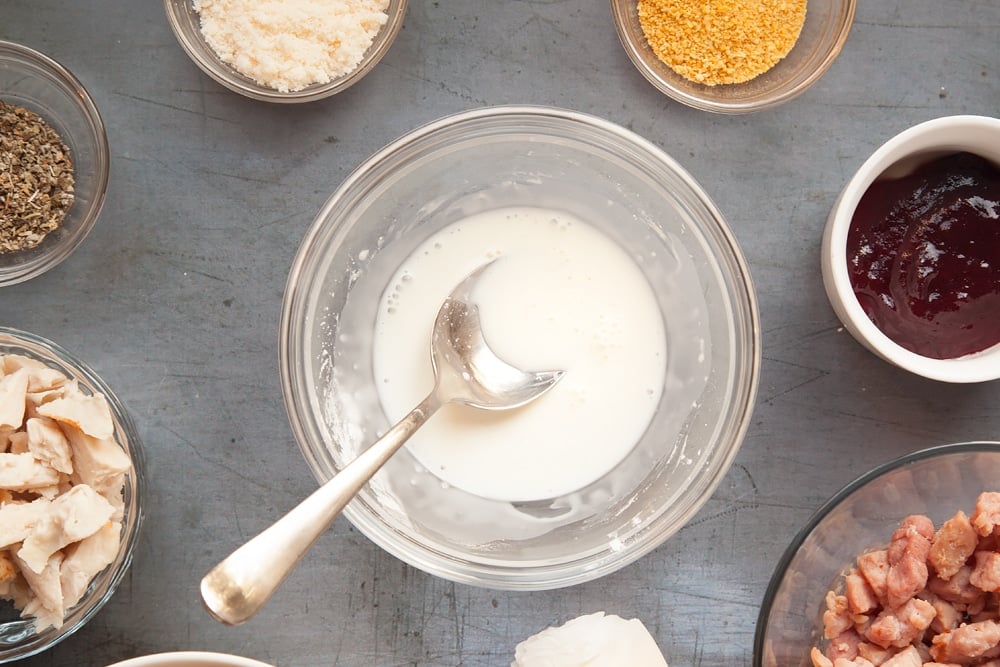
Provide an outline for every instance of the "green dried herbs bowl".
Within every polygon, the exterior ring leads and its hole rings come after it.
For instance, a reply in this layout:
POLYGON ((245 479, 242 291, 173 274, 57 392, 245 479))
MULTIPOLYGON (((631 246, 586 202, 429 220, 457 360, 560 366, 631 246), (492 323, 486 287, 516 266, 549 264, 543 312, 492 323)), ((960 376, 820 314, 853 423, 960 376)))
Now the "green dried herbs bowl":
MULTIPOLYGON (((110 158, 106 129, 98 109, 86 88, 66 67, 44 54, 23 45, 0 40, 0 102, 33 112, 58 134, 69 151, 73 164, 73 201, 57 228, 47 233, 42 241, 34 246, 0 252, 0 286, 18 284, 45 273, 66 259, 83 241, 96 223, 104 203, 109 179, 110 158)), ((36 223, 25 219, 34 213, 30 194, 25 198, 17 198, 17 211, 26 213, 16 216, 11 213, 15 199, 12 186, 31 187, 26 181, 0 178, 0 246, 18 247, 19 230, 36 223)), ((0 137, 0 172, 17 174, 23 167, 15 163, 10 148, 5 148, 0 137)))

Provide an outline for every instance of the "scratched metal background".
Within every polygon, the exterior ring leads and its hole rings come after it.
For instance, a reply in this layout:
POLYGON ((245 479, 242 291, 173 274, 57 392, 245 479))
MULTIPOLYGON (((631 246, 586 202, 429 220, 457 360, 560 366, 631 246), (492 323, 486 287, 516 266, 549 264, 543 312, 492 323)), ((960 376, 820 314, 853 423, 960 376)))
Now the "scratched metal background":
POLYGON ((1000 0, 862 0, 846 49, 825 77, 803 97, 775 110, 744 117, 714 116, 678 105, 655 91, 634 69, 618 43, 607 0, 499 1, 413 0, 402 33, 383 63, 361 83, 335 98, 302 106, 275 106, 244 99, 221 88, 196 69, 176 43, 158 0, 0 0, 0 37, 40 49, 69 66, 89 87, 107 122, 113 161, 109 197, 101 221, 84 245, 63 265, 32 282, 0 290, 0 321, 54 339, 89 361, 126 400, 145 442, 149 467, 148 522, 130 576, 110 603, 85 629, 24 667, 102 665, 139 654, 184 649, 231 651, 283 667, 428 665, 480 667, 509 664, 515 643, 546 626, 598 609, 643 619, 674 666, 748 665, 758 607, 774 564, 799 525, 837 488, 874 465, 924 445, 1000 436, 1000 383, 953 387, 912 377, 873 358, 840 329, 822 291, 817 252, 824 218, 845 180, 879 143, 914 123, 955 112, 1000 115, 1000 0), (196 581, 216 561, 315 486, 290 436, 277 378, 277 327, 282 287, 297 244, 327 196, 356 164, 402 132, 447 113, 495 103, 544 103, 590 112, 624 125, 664 147, 700 180, 727 216, 750 262, 760 299, 765 349, 759 404, 737 462, 715 495, 688 527, 643 560, 602 580, 564 590, 519 594, 478 589, 434 579, 381 552, 342 519, 327 533, 267 608, 248 625, 233 629, 215 624, 200 607, 196 581))

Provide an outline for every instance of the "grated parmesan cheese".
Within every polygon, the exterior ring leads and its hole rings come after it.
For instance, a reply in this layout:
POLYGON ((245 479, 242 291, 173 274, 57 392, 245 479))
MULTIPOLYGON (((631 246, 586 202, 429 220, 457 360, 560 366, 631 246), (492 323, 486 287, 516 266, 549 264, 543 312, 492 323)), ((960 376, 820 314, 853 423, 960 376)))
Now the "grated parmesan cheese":
POLYGON ((192 0, 194 9, 200 14, 201 30, 208 44, 224 62, 259 84, 284 92, 300 90, 311 84, 325 84, 356 69, 381 27, 386 23, 388 0, 192 0))

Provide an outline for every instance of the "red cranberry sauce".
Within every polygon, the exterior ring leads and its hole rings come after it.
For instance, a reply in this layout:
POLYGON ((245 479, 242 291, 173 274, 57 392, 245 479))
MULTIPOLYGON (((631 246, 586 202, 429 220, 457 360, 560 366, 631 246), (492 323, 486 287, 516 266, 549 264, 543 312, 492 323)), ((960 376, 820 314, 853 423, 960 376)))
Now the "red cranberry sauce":
POLYGON ((938 359, 954 358, 977 352, 1000 343, 1000 170, 988 161, 971 153, 958 153, 930 161, 911 174, 900 179, 875 181, 863 196, 852 219, 847 242, 848 271, 857 299, 873 323, 895 343, 920 355, 938 359))

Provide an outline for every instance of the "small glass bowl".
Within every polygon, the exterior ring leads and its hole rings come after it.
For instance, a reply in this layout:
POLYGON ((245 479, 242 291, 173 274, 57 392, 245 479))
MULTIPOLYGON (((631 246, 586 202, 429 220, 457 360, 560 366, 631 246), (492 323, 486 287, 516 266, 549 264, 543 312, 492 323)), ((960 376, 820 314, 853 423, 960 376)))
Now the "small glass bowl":
POLYGON ((56 344, 37 335, 0 326, 0 354, 16 354, 39 361, 77 381, 81 390, 93 394, 102 393, 110 406, 115 426, 115 439, 131 458, 132 470, 126 477, 124 492, 124 513, 122 521, 122 537, 118 554, 113 562, 93 579, 81 600, 73 608, 67 609, 61 629, 51 628, 35 633, 32 618, 21 619, 18 612, 9 603, 0 601, 0 664, 34 655, 50 648, 70 636, 90 620, 109 600, 123 579, 131 563, 143 517, 142 510, 144 463, 140 441, 133 423, 124 406, 104 381, 84 363, 56 344))
POLYGON ((619 37, 628 56, 639 71, 652 85, 671 98, 696 109, 726 114, 744 114, 780 105, 800 95, 815 83, 829 68, 840 52, 847 38, 854 19, 856 0, 809 0, 804 24, 799 37, 791 51, 771 69, 744 83, 709 86, 693 82, 675 72, 654 53, 647 40, 639 21, 637 0, 611 0, 611 7, 619 37))
POLYGON ((359 81, 377 65, 388 51, 402 27, 408 0, 389 0, 386 21, 356 68, 347 74, 323 84, 313 84, 296 91, 283 92, 260 84, 223 62, 215 51, 206 41, 200 27, 200 16, 194 8, 191 0, 164 0, 164 6, 169 24, 182 48, 200 69, 217 82, 235 92, 256 100, 279 103, 299 103, 319 100, 341 92, 359 81))
POLYGON ((587 222, 615 241, 632 257, 656 293, 668 336, 667 374, 661 400, 645 433, 622 462, 601 479, 575 493, 531 503, 507 503, 479 497, 445 484, 421 467, 404 446, 344 510, 349 520, 378 545, 417 568, 453 581, 500 589, 529 590, 549 589, 588 581, 622 568, 661 544, 690 520, 724 477, 743 440, 753 408, 760 363, 760 334, 756 299, 746 262, 725 220, 703 189, 680 165, 653 144, 615 124, 585 114, 547 107, 499 106, 455 114, 416 129, 374 154, 343 182, 323 207, 299 248, 287 282, 280 331, 282 387, 293 433, 317 480, 329 479, 390 426, 377 396, 372 360, 373 326, 379 299, 400 263, 432 234, 466 216, 515 205, 562 210, 587 222))
POLYGON ((960 510, 971 513, 980 492, 997 490, 1000 477, 1000 442, 966 442, 930 448, 909 454, 871 470, 841 489, 815 513, 792 541, 780 560, 769 583, 758 618, 754 646, 753 667, 811 667, 809 650, 822 642, 826 592, 836 586, 848 567, 865 551, 885 546, 902 519, 911 514, 925 514, 938 526, 960 510))
POLYGON ((825 291, 836 315, 856 340, 882 359, 917 375, 944 382, 967 383, 990 381, 1000 378, 1000 344, 975 353, 956 358, 938 359, 920 355, 900 345, 883 332, 868 316, 855 294, 848 268, 848 235, 856 208, 873 182, 884 177, 894 178, 904 176, 923 164, 935 158, 964 151, 979 155, 1000 167, 1000 119, 973 115, 959 115, 937 118, 912 126, 885 142, 861 165, 844 187, 829 213, 822 240, 821 267, 825 291))
POLYGON ((30 48, 6 41, 0 41, 0 100, 35 112, 58 133, 69 149, 74 163, 74 201, 59 227, 48 234, 37 247, 20 251, 0 253, 0 286, 16 284, 42 274, 67 258, 93 228, 103 206, 109 179, 110 157, 105 127, 97 107, 83 84, 67 69, 49 57, 30 48))

